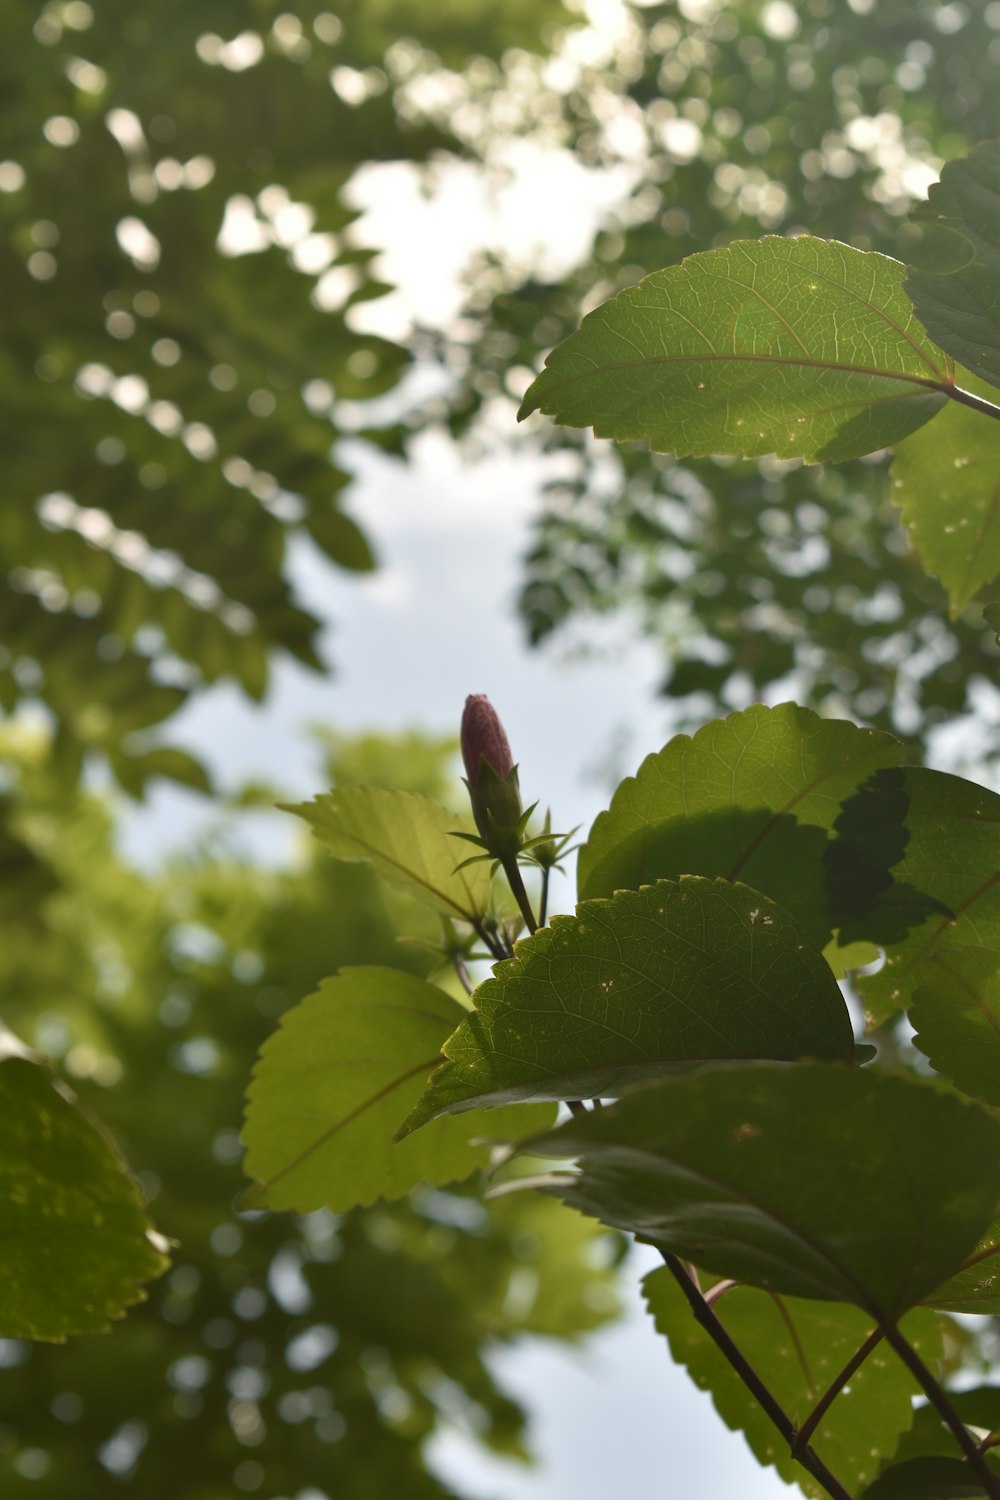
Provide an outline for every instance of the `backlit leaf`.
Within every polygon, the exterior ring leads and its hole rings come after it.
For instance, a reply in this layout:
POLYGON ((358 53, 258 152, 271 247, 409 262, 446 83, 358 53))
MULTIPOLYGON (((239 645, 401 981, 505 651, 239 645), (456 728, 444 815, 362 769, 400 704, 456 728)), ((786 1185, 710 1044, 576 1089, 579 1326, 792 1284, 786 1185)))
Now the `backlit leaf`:
MULTIPOLYGON (((850 939, 869 939, 883 945, 887 960, 879 972, 856 981, 870 1019, 878 1021, 906 1007, 918 975, 918 967, 940 947, 957 948, 974 945, 1000 948, 1000 795, 961 778, 930 769, 910 767, 884 776, 889 801, 901 791, 904 798, 901 856, 892 868, 893 883, 847 933, 850 939)), ((877 811, 874 806, 868 812, 874 828, 877 811)))
POLYGON ((647 1238, 706 1269, 780 1294, 852 1302, 877 1318, 895 1319, 955 1271, 989 1223, 1000 1191, 1000 1125, 977 1106, 910 1078, 808 1062, 790 1066, 716 1067, 651 1085, 525 1145, 529 1154, 580 1158, 579 1175, 556 1179, 547 1189, 582 1211, 647 1238))
POLYGON ((487 863, 476 863, 458 872, 457 867, 468 855, 468 846, 452 835, 468 826, 446 807, 421 796, 370 786, 340 787, 305 804, 285 808, 306 820, 322 843, 340 860, 369 862, 389 883, 402 888, 446 917, 475 923, 489 906, 490 873, 487 863))
POLYGON ((580 904, 575 917, 555 917, 551 926, 518 943, 515 958, 500 963, 473 996, 476 1008, 444 1046, 445 1057, 408 1124, 411 1129, 441 1113, 514 1100, 600 1097, 707 1059, 796 1058, 805 1055, 851 1060, 854 1042, 847 1008, 827 964, 787 912, 747 886, 686 876, 580 904))
MULTIPOLYGON (((831 1383, 875 1329, 872 1321, 863 1311, 845 1304, 786 1298, 741 1285, 726 1294, 714 1305, 717 1316, 791 1420, 800 1427, 831 1383)), ((830 1407, 813 1436, 811 1446, 851 1492, 876 1476, 880 1458, 891 1456, 914 1418, 911 1397, 921 1392, 913 1376, 886 1345, 877 1345, 830 1407)), ((650 1272, 642 1286, 658 1331, 667 1338, 674 1359, 685 1366, 698 1388, 710 1392, 716 1410, 729 1427, 743 1432, 758 1462, 774 1466, 786 1482, 797 1483, 806 1494, 824 1500, 827 1494, 793 1458, 771 1421, 699 1323, 666 1267, 650 1272)), ((925 1360, 933 1361, 940 1348, 939 1317, 917 1310, 904 1319, 903 1332, 925 1360)))
MULTIPOLYGON (((892 465, 893 497, 926 571, 939 578, 950 596, 952 617, 957 616, 979 589, 1000 574, 1000 425, 966 406, 952 401, 932 425, 913 433, 897 447, 892 465)), ((959 372, 960 383, 974 393, 995 397, 997 393, 979 379, 959 372)))
POLYGON ((948 1312, 1000 1315, 1000 1217, 991 1223, 963 1264, 950 1278, 927 1294, 923 1301, 929 1306, 948 1312))
POLYGON ((915 972, 918 985, 908 1015, 916 1031, 913 1043, 928 1056, 936 1070, 951 1078, 962 1091, 989 1104, 1000 1107, 1000 950, 977 947, 939 950, 915 972))
POLYGON ((958 1458, 932 1456, 908 1460, 886 1469, 870 1487, 863 1492, 862 1500, 977 1500, 986 1496, 986 1492, 970 1471, 968 1465, 958 1458))
POLYGON ((165 1271, 170 1261, 154 1241, 139 1186, 129 1174, 114 1144, 98 1125, 77 1107, 70 1092, 5 1036, 0 1036, 0 1113, 4 1121, 5 1148, 0 1164, 0 1337, 60 1341, 73 1334, 104 1331, 132 1305, 145 1299, 141 1285, 165 1271))
POLYGON ((657 879, 690 873, 742 881, 785 906, 803 925, 814 942, 823 947, 830 933, 824 854, 843 801, 878 768, 895 766, 901 747, 888 735, 827 719, 788 702, 772 709, 760 704, 707 725, 692 737, 679 735, 644 761, 636 776, 621 782, 608 810, 598 816, 578 858, 579 898, 609 895, 618 888, 633 889, 657 879))
POLYGON ((911 218, 926 231, 918 268, 911 268, 906 287, 921 322, 938 344, 961 364, 995 386, 1000 386, 1000 142, 982 142, 968 157, 949 162, 943 168, 940 181, 930 187, 928 200, 914 207, 911 218))
POLYGON ((950 360, 927 339, 901 286, 905 267, 883 255, 805 236, 788 239, 771 236, 700 253, 644 279, 586 317, 580 329, 554 351, 523 400, 522 417, 538 409, 567 425, 592 426, 597 436, 625 441, 646 438, 654 450, 688 457, 709 454, 801 456, 808 461, 841 460, 891 445, 926 422, 942 406, 953 380, 950 360))
POLYGON ((323 1206, 338 1212, 382 1198, 399 1198, 421 1180, 438 1185, 466 1177, 487 1162, 488 1148, 468 1144, 472 1138, 520 1136, 554 1117, 552 1109, 520 1109, 470 1119, 441 1121, 419 1137, 393 1145, 392 1136, 420 1095, 445 1041, 465 1013, 460 1005, 438 988, 394 969, 347 968, 289 1012, 261 1050, 249 1090, 244 1134, 247 1173, 261 1185, 245 1194, 247 1205, 308 1212, 323 1206))

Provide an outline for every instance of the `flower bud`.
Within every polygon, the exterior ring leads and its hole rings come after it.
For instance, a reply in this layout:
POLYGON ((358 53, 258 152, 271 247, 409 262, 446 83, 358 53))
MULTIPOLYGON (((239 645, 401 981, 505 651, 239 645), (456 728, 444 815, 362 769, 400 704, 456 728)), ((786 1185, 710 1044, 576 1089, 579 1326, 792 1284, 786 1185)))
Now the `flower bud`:
POLYGON ((521 846, 520 827, 522 810, 517 771, 506 734, 499 718, 486 695, 476 694, 467 697, 461 725, 461 747, 474 818, 485 847, 498 858, 516 855, 521 846))

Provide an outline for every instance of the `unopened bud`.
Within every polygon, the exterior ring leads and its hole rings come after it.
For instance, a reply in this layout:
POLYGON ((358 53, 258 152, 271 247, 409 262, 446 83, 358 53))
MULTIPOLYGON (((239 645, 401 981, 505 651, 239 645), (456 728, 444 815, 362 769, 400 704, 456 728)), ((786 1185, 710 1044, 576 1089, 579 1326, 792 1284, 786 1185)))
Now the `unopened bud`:
POLYGON ((522 812, 517 770, 502 723, 486 695, 476 694, 467 697, 461 725, 461 748, 476 826, 487 849, 498 857, 516 854, 520 847, 520 824, 522 812))
POLYGON ((485 761, 499 777, 504 778, 513 767, 513 759, 508 739, 498 715, 485 694, 474 694, 467 697, 461 723, 461 750, 470 789, 477 784, 479 778, 480 760, 485 761))

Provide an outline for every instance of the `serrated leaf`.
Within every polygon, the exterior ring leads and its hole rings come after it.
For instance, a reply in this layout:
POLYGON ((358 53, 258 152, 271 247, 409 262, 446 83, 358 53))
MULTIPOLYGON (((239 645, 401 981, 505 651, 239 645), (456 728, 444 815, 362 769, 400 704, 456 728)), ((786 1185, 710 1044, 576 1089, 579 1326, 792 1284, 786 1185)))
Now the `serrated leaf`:
POLYGON ((896 443, 939 411, 953 382, 951 363, 925 335, 902 288, 904 266, 880 254, 806 236, 790 239, 769 236, 690 256, 679 265, 656 272, 587 316, 579 330, 555 350, 523 399, 521 417, 537 409, 568 425, 593 426, 596 435, 624 441, 646 438, 655 451, 691 456, 713 454, 798 456, 812 462, 853 458, 896 443))
POLYGON ((78 1107, 71 1094, 40 1065, 0 1037, 0 1112, 4 1121, 5 1150, 0 1165, 0 1336, 61 1342, 69 1335, 104 1331, 144 1296, 142 1284, 164 1272, 170 1261, 154 1243, 142 1195, 111 1139, 78 1107))
MULTIPOLYGON (((1000 795, 961 778, 930 769, 908 767, 898 773, 881 773, 889 801, 901 791, 907 802, 900 826, 904 837, 901 856, 892 868, 893 883, 846 934, 847 940, 870 939, 883 945, 887 962, 878 973, 858 978, 857 985, 870 1020, 880 1021, 907 1007, 919 966, 940 947, 957 948, 974 945, 1000 948, 1000 795)), ((876 809, 868 810, 875 827, 876 809)))
POLYGON ((805 1055, 851 1060, 854 1038, 846 1005, 826 963, 788 912, 744 885, 689 876, 579 904, 576 917, 555 917, 551 926, 518 943, 515 958, 499 963, 474 995, 475 1008, 444 1046, 445 1059, 406 1126, 410 1130, 443 1112, 519 1100, 599 1097, 709 1059, 796 1058, 805 1055))
POLYGON ((915 1029, 914 1044, 929 1058, 936 1070, 950 1078, 962 1091, 988 1104, 1000 1107, 1000 950, 977 947, 939 950, 915 972, 916 988, 908 1016, 915 1029))
POLYGON ((463 857, 462 842, 451 835, 467 827, 456 815, 438 803, 418 795, 369 786, 340 787, 305 804, 285 807, 309 823, 314 833, 338 860, 369 862, 389 883, 401 888, 445 916, 470 922, 477 922, 489 908, 490 875, 488 866, 478 865, 457 871, 463 857))
POLYGON ((862 1500, 979 1500, 987 1494, 962 1459, 932 1456, 904 1461, 885 1470, 871 1486, 863 1492, 862 1500))
MULTIPOLYGON (((716 1315, 794 1424, 800 1428, 833 1380, 874 1332, 872 1320, 862 1311, 845 1304, 779 1297, 750 1287, 737 1287, 716 1302, 716 1315)), ((913 1423, 912 1397, 921 1391, 913 1376, 886 1345, 877 1345, 830 1407, 813 1436, 811 1446, 850 1492, 875 1477, 881 1459, 894 1454, 900 1436, 913 1423)), ((792 1457, 771 1421, 698 1322, 666 1267, 648 1273, 642 1287, 657 1330, 667 1338, 674 1359, 685 1366, 698 1388, 710 1392, 716 1410, 730 1428, 742 1431, 759 1463, 773 1466, 786 1482, 797 1483, 807 1495, 825 1500, 827 1493, 792 1457)), ((922 1310, 906 1315, 903 1332, 924 1359, 933 1361, 940 1348, 939 1318, 922 1310)))
POLYGON ((911 268, 905 287, 911 297, 918 317, 933 339, 958 362, 994 386, 1000 386, 1000 142, 982 142, 968 157, 946 163, 939 182, 930 187, 927 201, 913 207, 911 218, 926 230, 919 268, 911 268))
MULTIPOLYGON (((893 497, 926 571, 939 578, 948 593, 952 618, 956 617, 977 592, 1000 573, 1000 425, 966 406, 951 401, 932 426, 915 432, 897 447, 892 464, 893 497)), ((995 396, 996 392, 972 375, 963 378, 959 371, 961 385, 976 394, 995 396)))
POLYGON ((805 927, 814 943, 822 948, 830 934, 825 853, 842 802, 878 768, 896 765, 901 747, 890 735, 823 718, 790 702, 771 709, 760 704, 707 725, 692 737, 679 735, 644 761, 637 775, 620 783, 609 809, 598 816, 578 858, 579 898, 606 896, 620 888, 634 889, 659 878, 693 874, 739 879, 785 906, 805 927))
POLYGON ((648 1086, 524 1145, 529 1154, 580 1158, 579 1174, 547 1189, 580 1210, 648 1239, 713 1272, 781 1294, 854 1303, 879 1320, 897 1318, 958 1268, 987 1226, 1000 1193, 1000 1125, 980 1108, 914 1079, 809 1062, 714 1068, 648 1086))
POLYGON ((1000 1315, 1000 1218, 996 1218, 989 1226, 962 1266, 942 1284, 935 1288, 923 1299, 926 1304, 938 1310, 957 1313, 975 1313, 1000 1315))
POLYGON ((245 1194, 247 1205, 308 1212, 324 1206, 338 1213, 380 1198, 399 1198, 420 1181, 439 1185, 466 1177, 487 1162, 488 1148, 468 1144, 473 1137, 504 1138, 538 1128, 539 1118, 552 1119, 553 1110, 518 1109, 459 1121, 442 1121, 421 1137, 394 1146, 393 1135, 421 1093, 445 1041, 466 1012, 439 988, 398 971, 373 967, 346 969, 283 1016, 279 1029, 264 1043, 251 1081, 243 1138, 247 1151, 244 1169, 261 1185, 245 1194))

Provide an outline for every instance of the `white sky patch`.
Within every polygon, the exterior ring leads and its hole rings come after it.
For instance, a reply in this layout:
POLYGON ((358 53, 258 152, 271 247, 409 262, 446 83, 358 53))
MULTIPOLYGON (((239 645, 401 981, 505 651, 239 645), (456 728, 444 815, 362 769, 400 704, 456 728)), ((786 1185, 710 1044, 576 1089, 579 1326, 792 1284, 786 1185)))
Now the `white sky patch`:
POLYGON ((440 326, 457 316, 463 300, 462 277, 475 254, 487 248, 502 252, 513 264, 555 278, 565 275, 584 254, 596 226, 611 207, 622 200, 632 180, 626 168, 599 172, 586 169, 569 153, 525 141, 512 141, 503 154, 502 170, 486 180, 483 173, 467 163, 445 162, 428 179, 407 163, 367 165, 352 179, 347 196, 363 213, 351 232, 356 243, 383 246, 376 273, 398 289, 391 295, 359 306, 350 316, 354 329, 405 340, 416 322, 440 326))

